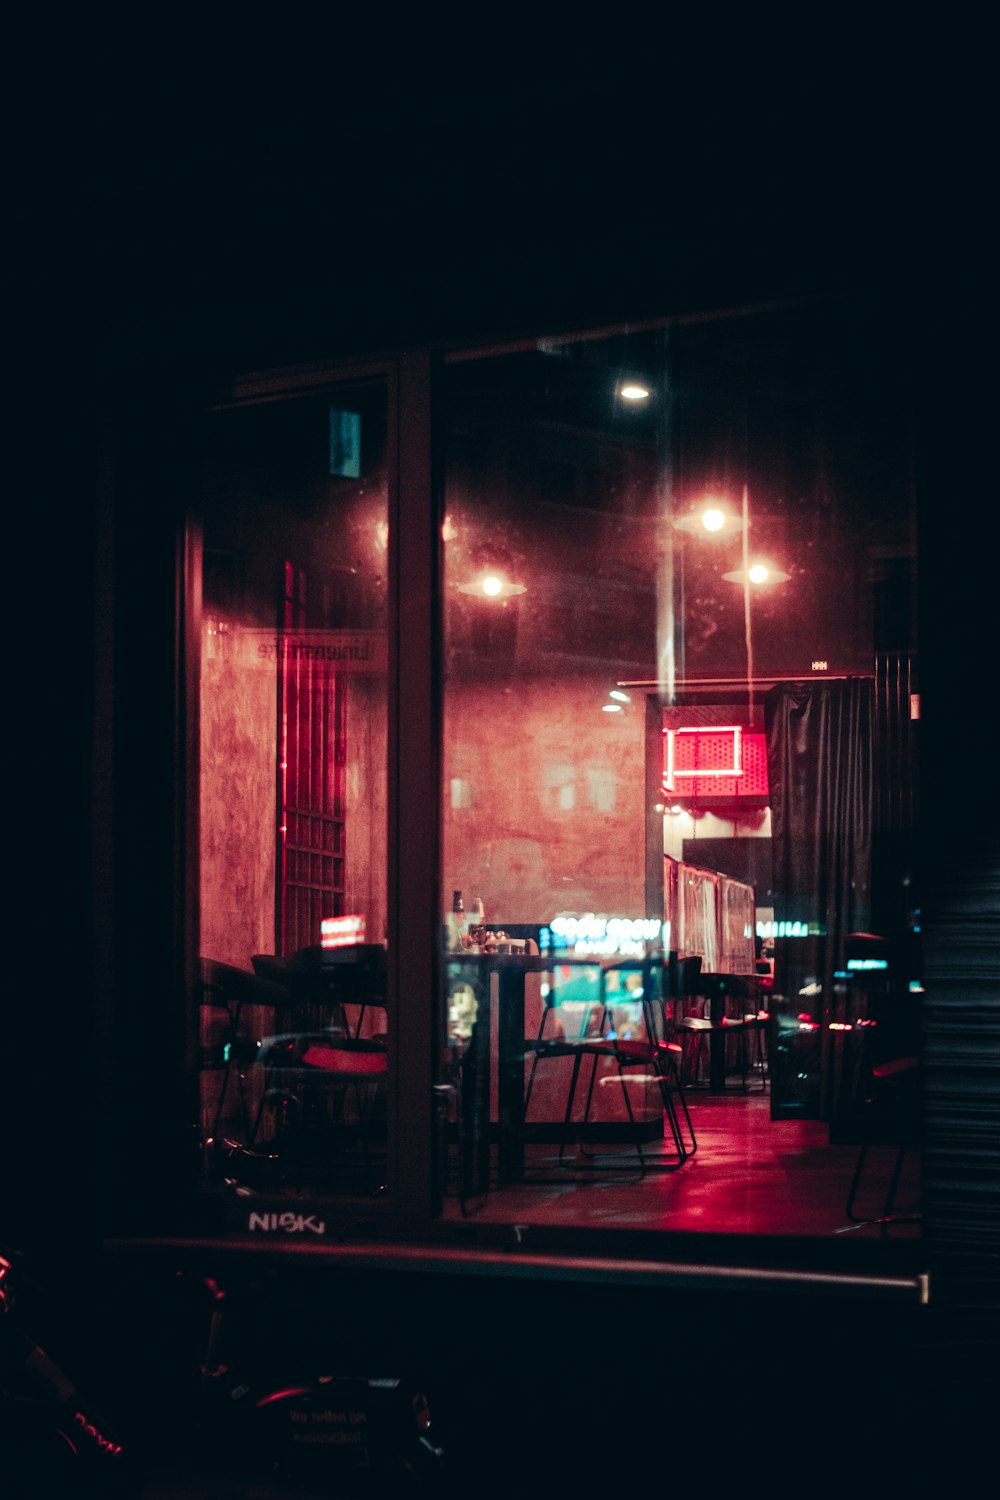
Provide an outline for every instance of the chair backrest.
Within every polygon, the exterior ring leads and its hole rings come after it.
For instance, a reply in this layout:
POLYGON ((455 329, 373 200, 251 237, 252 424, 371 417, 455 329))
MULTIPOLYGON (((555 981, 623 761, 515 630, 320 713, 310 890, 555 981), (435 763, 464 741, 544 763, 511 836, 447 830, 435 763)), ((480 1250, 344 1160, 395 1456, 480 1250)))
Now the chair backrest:
POLYGON ((703 996, 723 994, 728 997, 742 999, 750 999, 758 994, 760 986, 757 976, 739 973, 717 972, 706 973, 702 971, 693 982, 694 987, 691 993, 703 996))
POLYGON ((681 959, 675 950, 669 953, 667 968, 667 994, 674 999, 698 993, 697 982, 702 970, 703 960, 700 954, 688 955, 681 959))
POLYGON ((269 976, 262 975, 255 969, 251 971, 203 956, 200 961, 201 975, 201 1001, 205 1004, 226 1007, 252 1005, 275 1007, 288 1003, 285 989, 269 976))
POLYGON ((256 954, 251 959, 256 974, 282 984, 296 1001, 341 1005, 346 1004, 386 1006, 386 949, 378 943, 360 943, 337 949, 326 949, 316 946, 297 950, 286 957, 256 954))

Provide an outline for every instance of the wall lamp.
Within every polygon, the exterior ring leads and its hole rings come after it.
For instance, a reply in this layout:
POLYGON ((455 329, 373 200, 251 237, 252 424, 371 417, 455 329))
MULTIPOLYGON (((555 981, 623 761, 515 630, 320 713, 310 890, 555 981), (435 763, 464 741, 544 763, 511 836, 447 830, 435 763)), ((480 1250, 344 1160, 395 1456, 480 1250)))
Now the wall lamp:
POLYGON ((510 581, 504 573, 499 570, 486 568, 482 570, 465 583, 458 585, 459 591, 465 594, 490 600, 503 600, 523 594, 527 591, 525 585, 510 581))
POLYGON ((750 560, 745 570, 741 568, 726 572, 722 575, 725 580, 743 585, 748 582, 752 585, 759 587, 764 585, 784 582, 789 580, 790 574, 778 568, 771 562, 762 558, 750 560))
POLYGON ((707 498, 694 510, 673 520, 674 527, 684 532, 702 537, 726 537, 740 532, 743 528, 743 520, 726 502, 715 498, 707 498))

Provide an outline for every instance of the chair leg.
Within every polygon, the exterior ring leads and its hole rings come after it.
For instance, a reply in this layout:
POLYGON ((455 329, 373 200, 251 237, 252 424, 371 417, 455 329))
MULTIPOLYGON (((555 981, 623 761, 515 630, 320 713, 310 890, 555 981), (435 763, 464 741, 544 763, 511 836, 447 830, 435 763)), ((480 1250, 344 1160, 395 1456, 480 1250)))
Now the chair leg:
MULTIPOLYGON (((748 1023, 754 1030, 755 1040, 751 1062, 751 1069, 760 1068, 761 1076, 761 1083, 760 1092, 764 1093, 767 1089, 767 1078, 766 1059, 764 1043, 764 1026, 756 1019, 752 1022, 748 1023)), ((746 1072, 744 1068, 743 1085, 743 1092, 750 1092, 746 1079, 746 1072)))
POLYGON ((682 1073, 686 1072, 689 1085, 698 1087, 698 1076, 704 1051, 704 1041, 705 1033, 701 1031, 685 1031, 685 1040, 687 1044, 684 1048, 682 1059, 682 1073))
MULTIPOLYGON (((690 1150, 683 1137, 678 1116, 672 1100, 670 1079, 664 1075, 661 1062, 654 1062, 664 1112, 677 1155, 676 1161, 661 1161, 647 1155, 643 1150, 638 1123, 635 1116, 627 1086, 627 1074, 619 1059, 619 1078, 622 1084, 626 1107, 633 1130, 640 1171, 644 1175, 646 1171, 675 1171, 698 1148, 691 1120, 674 1065, 674 1073, 681 1099, 683 1111, 692 1142, 690 1150)), ((597 1062, 595 1058, 584 1118, 584 1124, 589 1118, 597 1062)), ((581 1148, 581 1154, 592 1161, 603 1153, 587 1152, 581 1148)))
POLYGON ((212 1139, 217 1140, 232 1071, 236 1068, 240 1101, 241 1125, 245 1141, 250 1128, 249 1114, 247 1108, 243 1074, 238 1051, 240 1045, 239 1036, 242 1002, 237 1001, 231 1009, 226 1005, 227 1024, 224 1045, 224 1064, 222 1085, 213 1116, 211 1131, 212 1139))
POLYGON ((894 1164, 884 1204, 881 1222, 881 1232, 884 1237, 887 1233, 889 1224, 892 1220, 892 1209, 899 1183, 906 1151, 906 1144, 901 1144, 894 1164))
POLYGON ((848 1193, 845 1210, 846 1215, 851 1222, 860 1224, 868 1221, 858 1216, 854 1213, 854 1205, 868 1151, 868 1143, 864 1142, 860 1149, 848 1193))
POLYGON ((559 1159, 560 1165, 563 1165, 566 1143, 566 1139, 572 1119, 572 1110, 579 1076, 582 1054, 576 1054, 573 1059, 573 1065, 571 1081, 564 1116, 564 1130, 560 1144, 559 1159))
MULTIPOLYGON (((635 1147, 638 1158, 640 1175, 644 1175, 647 1163, 647 1159, 643 1151, 637 1122, 628 1089, 627 1076, 619 1058, 618 1063, 618 1075, 622 1088, 624 1100, 633 1134, 635 1147)), ((589 1122, 592 1101, 598 1063, 599 1059, 595 1055, 593 1065, 583 1121, 584 1125, 589 1122)), ((579 1153, 592 1163, 604 1153, 590 1152, 581 1146, 579 1153)))
MULTIPOLYGON (((523 1118, 526 1118, 530 1101, 540 1054, 537 1050, 534 1054, 527 1087, 525 1093, 523 1107, 523 1118)), ((545 1024, 549 1013, 547 1007, 543 1012, 537 1040, 541 1042, 544 1038, 545 1024)))
MULTIPOLYGON (((590 1114, 599 1058, 595 1055, 592 1060, 592 1066, 589 1084, 583 1119, 583 1125, 587 1124, 590 1119, 590 1114)), ((581 1154, 586 1155, 592 1155, 595 1153, 587 1153, 581 1146, 581 1154)), ((621 1069, 619 1065, 619 1073, 621 1073, 621 1069)), ((628 1106, 627 1095, 626 1102, 628 1106)))
POLYGON ((537 1068, 539 1056, 538 1051, 534 1054, 527 1087, 525 1092, 523 1108, 523 1113, 525 1117, 527 1116, 537 1068))
MULTIPOLYGON (((636 1149, 639 1160, 641 1173, 645 1172, 646 1163, 638 1128, 628 1088, 626 1076, 620 1060, 618 1066, 618 1073, 630 1122, 634 1133, 636 1149)), ((596 1057, 594 1072, 596 1073, 596 1057)))
MULTIPOLYGON (((687 1102, 682 1076, 682 1067, 679 1069, 675 1059, 671 1055, 669 1065, 673 1086, 676 1091, 691 1141, 690 1149, 684 1148, 686 1155, 694 1155, 697 1150, 697 1141, 687 1102)), ((664 1079, 664 1083, 669 1090, 671 1085, 670 1079, 664 1079)))
POLYGON ((219 1126, 227 1093, 231 1068, 228 1061, 223 1071, 222 1085, 213 1116, 211 1134, 213 1141, 218 1139, 219 1126))

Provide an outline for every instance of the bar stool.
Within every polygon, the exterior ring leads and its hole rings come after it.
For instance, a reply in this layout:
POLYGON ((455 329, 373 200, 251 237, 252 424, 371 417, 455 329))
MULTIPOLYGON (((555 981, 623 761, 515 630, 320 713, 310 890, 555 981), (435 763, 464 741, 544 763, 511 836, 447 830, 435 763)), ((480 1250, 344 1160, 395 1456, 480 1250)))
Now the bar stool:
POLYGON ((893 1208, 907 1151, 919 1142, 920 1092, 920 1059, 915 1056, 904 1056, 875 1066, 872 1070, 872 1088, 868 1114, 863 1124, 864 1134, 848 1193, 845 1212, 852 1224, 878 1224, 884 1237, 891 1223, 919 1222, 921 1214, 894 1214, 893 1208), (877 1144, 887 1144, 897 1148, 879 1215, 860 1215, 854 1211, 870 1149, 877 1144))

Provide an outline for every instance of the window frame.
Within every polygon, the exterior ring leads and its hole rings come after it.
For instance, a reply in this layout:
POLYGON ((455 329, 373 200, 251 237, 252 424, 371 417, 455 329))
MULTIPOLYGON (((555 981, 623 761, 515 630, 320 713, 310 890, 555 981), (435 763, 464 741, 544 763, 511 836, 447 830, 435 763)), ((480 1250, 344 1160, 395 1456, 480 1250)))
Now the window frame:
MULTIPOLYGON (((332 1232, 451 1247, 464 1242, 473 1258, 508 1253, 515 1226, 472 1227, 440 1218, 441 1186, 435 1167, 434 1087, 443 1010, 439 899, 441 852, 443 662, 440 456, 434 402, 436 371, 443 365, 537 344, 534 338, 425 346, 371 359, 343 359, 232 378, 222 398, 199 406, 200 418, 220 409, 317 394, 363 379, 384 379, 387 383, 389 450, 389 691, 388 844, 389 998, 397 1039, 390 1071, 389 1148, 393 1185, 385 1201, 324 1200, 332 1232)), ((200 532, 179 495, 184 514, 178 533, 175 605, 177 664, 174 710, 178 728, 175 839, 175 977, 190 998, 197 968, 198 752, 196 629, 200 605, 200 532)), ((570 1264, 593 1252, 599 1238, 604 1251, 628 1263, 652 1254, 686 1275, 692 1271, 690 1238, 658 1232, 656 1239, 615 1230, 613 1249, 604 1235, 576 1225, 549 1237, 554 1256, 570 1264)), ((764 1236, 699 1233, 697 1255, 716 1276, 720 1267, 788 1261, 792 1246, 771 1244, 764 1236)), ((798 1246, 791 1263, 816 1265, 821 1278, 873 1260, 841 1242, 839 1246, 798 1246)), ((915 1254, 910 1244, 892 1262, 906 1269, 897 1291, 924 1281, 908 1273, 915 1254)), ((197 1226, 202 1219, 190 1193, 181 1192, 187 1204, 180 1222, 197 1226)), ((658 714, 648 705, 647 736, 658 735, 658 714)), ((601 337, 607 330, 587 329, 579 337, 601 337)), ((879 1244, 874 1260, 886 1262, 885 1246, 879 1244)), ((328 1242, 308 1249, 328 1253, 328 1242)))

